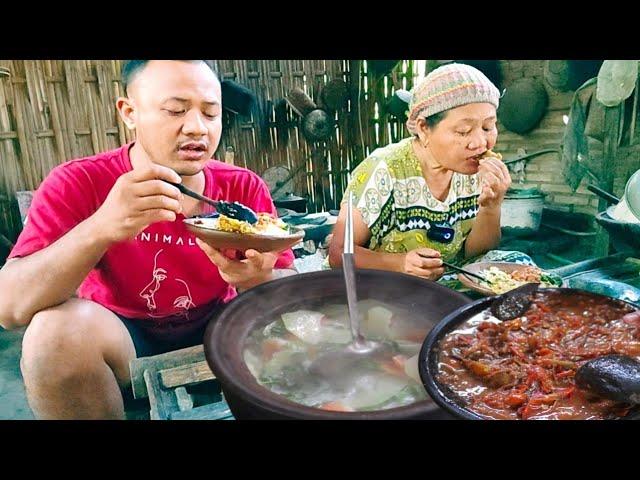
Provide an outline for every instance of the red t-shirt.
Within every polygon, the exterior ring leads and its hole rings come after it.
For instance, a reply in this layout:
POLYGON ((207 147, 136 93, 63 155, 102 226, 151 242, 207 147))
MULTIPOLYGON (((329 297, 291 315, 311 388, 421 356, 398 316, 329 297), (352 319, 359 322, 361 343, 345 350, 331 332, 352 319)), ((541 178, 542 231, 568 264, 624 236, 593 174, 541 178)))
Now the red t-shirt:
MULTIPOLYGON (((227 302, 236 296, 236 291, 220 277, 218 269, 196 244, 194 235, 187 230, 183 222, 184 215, 177 215, 176 221, 154 223, 132 240, 113 244, 79 287, 77 296, 96 302, 125 317, 146 320, 143 325, 149 327, 162 327, 164 323, 187 324, 200 320, 210 312, 213 305, 227 302)), ((112 151, 67 162, 54 168, 35 193, 28 215, 27 222, 9 257, 24 257, 48 246, 93 214, 105 200, 118 177, 132 170, 129 154, 129 144, 112 151)), ((258 212, 276 213, 268 188, 259 176, 246 169, 212 160, 205 165, 205 185, 204 194, 210 198, 241 202, 258 212)), ((279 256, 276 267, 283 269, 292 265, 293 252, 288 249, 279 256)))

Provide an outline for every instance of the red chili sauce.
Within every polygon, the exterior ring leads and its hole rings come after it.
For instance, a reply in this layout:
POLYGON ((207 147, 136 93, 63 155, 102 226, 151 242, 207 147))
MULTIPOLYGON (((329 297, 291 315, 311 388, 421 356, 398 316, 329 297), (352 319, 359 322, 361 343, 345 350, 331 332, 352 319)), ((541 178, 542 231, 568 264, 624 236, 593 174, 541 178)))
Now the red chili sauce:
POLYGON ((462 399, 464 408, 490 419, 610 419, 625 416, 633 406, 601 398, 576 388, 574 378, 577 368, 587 360, 613 353, 628 355, 640 359, 640 318, 622 318, 635 310, 630 305, 617 300, 585 293, 551 290, 537 292, 532 304, 523 317, 501 323, 487 311, 480 313, 444 337, 441 343, 437 380, 451 389, 462 399))

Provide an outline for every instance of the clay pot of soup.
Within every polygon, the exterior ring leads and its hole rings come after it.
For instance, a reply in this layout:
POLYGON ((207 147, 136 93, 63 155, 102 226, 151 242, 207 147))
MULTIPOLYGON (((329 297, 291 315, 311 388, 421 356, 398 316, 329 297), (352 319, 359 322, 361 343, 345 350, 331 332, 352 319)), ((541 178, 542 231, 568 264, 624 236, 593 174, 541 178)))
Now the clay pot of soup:
POLYGON ((343 272, 339 270, 329 270, 295 275, 266 283, 241 294, 224 308, 217 320, 208 326, 204 343, 207 362, 221 384, 224 395, 234 416, 238 419, 424 419, 452 418, 429 398, 419 378, 417 360, 422 342, 432 327, 451 312, 471 301, 468 297, 434 282, 403 274, 373 270, 357 270, 357 291, 363 334, 368 338, 387 343, 390 347, 382 357, 363 358, 343 369, 331 378, 315 375, 310 367, 317 356, 330 349, 344 348, 351 340, 343 272))

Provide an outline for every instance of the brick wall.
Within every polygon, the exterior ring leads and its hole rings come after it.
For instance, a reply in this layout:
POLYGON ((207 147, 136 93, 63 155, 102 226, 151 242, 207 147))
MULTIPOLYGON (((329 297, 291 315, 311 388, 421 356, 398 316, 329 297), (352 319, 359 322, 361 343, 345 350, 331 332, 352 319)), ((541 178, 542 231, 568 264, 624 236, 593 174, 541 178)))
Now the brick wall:
MULTIPOLYGON (((524 136, 507 131, 500 123, 497 150, 507 158, 516 156, 518 149, 524 148, 528 154, 541 149, 560 148, 565 128, 562 117, 569 114, 574 91, 562 92, 550 86, 544 80, 544 60, 502 60, 503 88, 519 78, 532 77, 542 81, 550 98, 547 112, 538 126, 524 136)), ((556 154, 546 154, 528 161, 525 172, 523 183, 519 183, 518 174, 513 174, 514 185, 525 188, 536 187, 548 194, 545 201, 548 206, 558 209, 592 214, 597 212, 598 198, 586 189, 588 178, 584 179, 575 193, 565 181, 561 171, 560 157, 556 154)), ((615 165, 614 193, 620 197, 629 176, 640 167, 640 143, 630 147, 621 147, 615 165)), ((601 155, 603 143, 593 140, 590 144, 590 152, 594 155, 601 155)))

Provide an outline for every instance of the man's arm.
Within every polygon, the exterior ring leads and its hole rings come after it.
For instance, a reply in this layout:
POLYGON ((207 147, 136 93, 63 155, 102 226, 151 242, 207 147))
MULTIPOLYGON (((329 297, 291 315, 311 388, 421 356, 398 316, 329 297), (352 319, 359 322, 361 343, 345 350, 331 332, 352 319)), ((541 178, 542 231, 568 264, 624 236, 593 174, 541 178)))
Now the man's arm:
POLYGON ((89 218, 70 231, 51 245, 26 257, 10 259, 0 271, 0 325, 7 329, 15 328, 27 325, 33 316, 39 311, 64 302, 73 296, 78 287, 108 249, 109 242, 95 229, 95 221, 89 218))
MULTIPOLYGON (((8 329, 27 325, 37 312, 61 303, 72 297, 78 287, 112 244, 132 238, 149 225, 161 221, 173 221, 181 208, 180 199, 181 195, 177 188, 158 179, 164 179, 175 182, 181 181, 180 177, 170 169, 157 165, 145 169, 133 171, 119 177, 102 206, 92 215, 78 224, 45 248, 20 258, 11 259, 0 271, 0 325, 8 329)), ((40 205, 44 211, 49 205, 40 205)))
MULTIPOLYGON (((268 281, 286 277, 294 275, 298 273, 296 270, 288 268, 274 268, 271 273, 270 277, 265 277, 267 278, 260 283, 264 283, 268 281)), ((236 287, 237 293, 241 293, 249 288, 236 287)))

